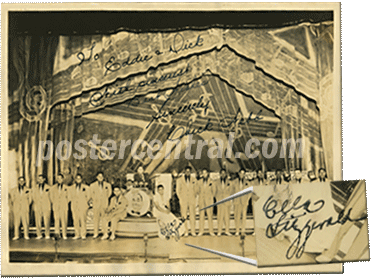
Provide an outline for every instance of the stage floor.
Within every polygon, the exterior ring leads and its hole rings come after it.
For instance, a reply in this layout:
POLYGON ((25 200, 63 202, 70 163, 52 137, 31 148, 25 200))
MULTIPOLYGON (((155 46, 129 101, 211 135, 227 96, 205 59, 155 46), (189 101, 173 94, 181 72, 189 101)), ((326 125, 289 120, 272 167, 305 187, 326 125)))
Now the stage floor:
POLYGON ((255 237, 249 234, 242 241, 241 236, 209 236, 211 235, 181 237, 179 241, 172 240, 163 240, 157 237, 149 238, 147 248, 143 238, 123 238, 117 237, 114 241, 94 239, 89 235, 86 240, 74 240, 72 239, 55 241, 42 239, 38 240, 32 238, 28 240, 21 239, 16 241, 10 241, 10 262, 63 262, 92 263, 109 262, 107 263, 153 262, 167 263, 176 262, 190 262, 211 261, 236 262, 233 260, 187 246, 184 244, 186 243, 249 258, 256 259, 255 237))

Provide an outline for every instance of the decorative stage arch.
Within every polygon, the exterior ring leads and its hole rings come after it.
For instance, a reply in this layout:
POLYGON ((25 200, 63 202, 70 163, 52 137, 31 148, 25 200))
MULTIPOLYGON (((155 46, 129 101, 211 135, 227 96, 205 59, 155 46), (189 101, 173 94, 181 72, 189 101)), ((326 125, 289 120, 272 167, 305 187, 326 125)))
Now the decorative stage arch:
MULTIPOLYGON (((21 38, 11 47, 13 56, 12 64, 19 79, 13 83, 14 98, 9 106, 11 132, 10 150, 17 150, 17 173, 24 176, 30 185, 34 186, 36 174, 42 173, 47 174, 49 183, 54 182, 56 173, 71 169, 73 174, 90 164, 86 161, 79 161, 71 157, 65 161, 58 160, 54 153, 50 160, 40 163, 36 162, 39 141, 51 140, 55 145, 64 139, 73 143, 80 137, 88 139, 92 133, 98 133, 103 141, 110 137, 117 142, 127 135, 133 139, 142 139, 148 143, 156 137, 164 143, 170 130, 183 126, 190 120, 201 127, 210 118, 214 128, 213 133, 224 139, 235 128, 222 126, 239 112, 245 118, 262 110, 263 122, 246 124, 240 127, 241 139, 235 143, 233 150, 242 152, 246 142, 253 137, 262 140, 274 137, 280 144, 284 138, 303 138, 306 144, 303 159, 285 157, 283 161, 275 160, 277 165, 260 160, 236 159, 230 162, 230 167, 236 169, 235 165, 251 169, 290 169, 316 170, 320 167, 326 167, 330 178, 332 174, 332 150, 329 145, 332 141, 332 107, 328 107, 332 96, 332 46, 333 22, 325 22, 318 24, 305 23, 284 28, 268 29, 244 28, 238 29, 212 28, 200 31, 159 32, 137 33, 124 31, 108 34, 51 37, 35 40, 31 37, 21 38), (39 119, 25 119, 17 107, 30 87, 39 84, 45 88, 47 107, 39 119), (199 101, 200 96, 211 105, 207 115, 201 110, 168 119, 152 121, 156 111, 166 102, 165 110, 170 110, 191 102, 199 101), (26 68, 30 65, 47 65, 41 75, 30 84, 28 73, 35 69, 26 68), (39 57, 30 57, 30 52, 39 47, 39 57), (46 58, 41 56, 42 52, 47 53, 46 58)), ((102 161, 95 165, 86 173, 85 180, 89 183, 94 180, 93 173, 99 168, 106 169, 111 176, 122 177, 124 172, 133 172, 140 163, 127 154, 122 160, 102 161)), ((172 166, 180 170, 188 163, 180 160, 166 162, 161 159, 145 161, 146 172, 152 173, 168 171, 172 166)), ((211 160, 207 167, 216 170, 225 163, 211 160)), ((212 138, 205 132, 198 135, 200 140, 212 138)), ((199 168, 205 165, 191 162, 199 168)))

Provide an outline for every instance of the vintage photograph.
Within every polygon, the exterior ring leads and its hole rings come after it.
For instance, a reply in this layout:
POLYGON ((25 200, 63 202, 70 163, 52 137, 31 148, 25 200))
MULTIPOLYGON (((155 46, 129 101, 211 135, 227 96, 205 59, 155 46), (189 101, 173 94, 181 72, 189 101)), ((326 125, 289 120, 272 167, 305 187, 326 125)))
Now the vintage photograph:
MULTIPOLYGON (((137 274, 214 272, 235 273, 262 273, 292 271, 342 272, 342 264, 315 264, 329 262, 338 253, 329 248, 312 260, 313 266, 258 268, 185 245, 190 244, 256 260, 261 264, 259 238, 262 233, 254 229, 254 219, 265 212, 255 213, 258 204, 252 205, 253 195, 247 195, 205 210, 201 209, 248 187, 255 186, 268 190, 277 185, 289 185, 292 192, 323 184, 332 188, 341 177, 341 125, 339 4, 310 3, 269 9, 269 5, 226 5, 224 9, 211 4, 159 6, 151 10, 144 5, 95 7, 89 6, 29 5, 24 9, 11 5, 3 6, 3 35, 2 46, 5 50, 7 76, 3 74, 2 109, 2 153, 6 158, 2 163, 2 236, 8 241, 5 247, 8 264, 96 264, 122 264, 118 270, 105 269, 103 274, 137 274), (125 264, 142 264, 137 268, 125 269, 125 264), (158 270, 148 269, 148 265, 158 264, 158 270), (242 270, 233 265, 245 266, 242 270)), ((88 268, 80 274, 91 274, 88 268)), ((334 242, 337 251, 340 240, 334 242)))
POLYGON ((322 182, 303 184, 286 184, 254 187, 254 192, 257 198, 254 204, 254 210, 257 256, 257 266, 287 265, 337 262, 370 261, 367 214, 366 184, 364 180, 358 181, 344 181, 322 182))

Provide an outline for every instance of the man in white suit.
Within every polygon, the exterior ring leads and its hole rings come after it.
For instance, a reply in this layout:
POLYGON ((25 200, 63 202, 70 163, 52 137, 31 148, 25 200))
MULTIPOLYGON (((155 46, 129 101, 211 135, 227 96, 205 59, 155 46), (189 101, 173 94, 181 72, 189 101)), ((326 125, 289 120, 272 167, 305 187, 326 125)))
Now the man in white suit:
MULTIPOLYGON (((181 211, 181 215, 183 219, 187 219, 188 213, 189 211, 189 216, 191 231, 192 236, 196 236, 195 229, 195 212, 196 206, 197 184, 197 180, 191 177, 191 167, 187 166, 185 169, 185 174, 177 179, 176 191, 179 201, 181 211)), ((188 229, 187 222, 185 222, 185 235, 183 236, 188 236, 188 229)))
MULTIPOLYGON (((219 180, 215 181, 216 188, 216 192, 215 196, 217 201, 221 200, 228 197, 233 194, 233 185, 232 185, 225 169, 224 168, 220 170, 220 176, 219 180)), ((230 227, 230 219, 231 205, 231 201, 230 201, 217 205, 218 234, 216 235, 220 236, 222 232, 223 224, 225 224, 225 234, 229 236, 231 235, 229 231, 230 227)))
MULTIPOLYGON (((246 222, 246 216, 247 208, 249 204, 249 201, 251 197, 251 193, 238 198, 236 198, 232 201, 234 201, 234 217, 236 229, 236 231, 235 235, 239 235, 240 233, 240 226, 241 228, 241 232, 242 234, 245 230, 246 222)), ((238 177, 234 180, 233 185, 234 183, 234 191, 232 192, 236 193, 241 191, 249 186, 248 181, 245 177, 245 170, 241 169, 238 174, 238 177)))
POLYGON ((70 188, 69 196, 70 196, 72 214, 75 233, 74 239, 80 239, 78 238, 86 239, 86 227, 87 211, 89 206, 88 202, 90 198, 90 189, 87 185, 82 183, 82 174, 77 174, 75 178, 75 182, 70 188))
POLYGON ((67 227, 68 205, 69 201, 68 188, 66 184, 64 184, 64 175, 60 173, 57 177, 57 183, 51 188, 50 193, 50 197, 52 204, 54 216, 54 230, 56 236, 60 236, 60 225, 62 228, 62 235, 63 239, 67 239, 67 227))
POLYGON ((108 207, 109 199, 112 193, 112 189, 109 183, 104 181, 104 176, 103 172, 98 172, 96 178, 98 179, 90 185, 90 190, 93 203, 93 215, 94 233, 93 238, 97 238, 99 234, 99 223, 101 219, 105 212, 105 209, 108 207))
MULTIPOLYGON (((205 167, 202 172, 201 178, 198 182, 199 204, 199 208, 201 209, 214 203, 213 200, 216 192, 215 185, 213 181, 209 176, 208 170, 205 167)), ((199 236, 202 236, 204 232, 205 210, 208 217, 209 230, 209 234, 212 236, 216 236, 213 230, 213 208, 208 208, 208 209, 200 211, 200 217, 199 236)))
POLYGON ((19 228, 21 223, 22 223, 24 234, 24 239, 29 240, 28 228, 29 230, 29 207, 32 201, 31 190, 25 185, 25 179, 22 175, 18 180, 18 186, 9 191, 10 202, 9 200, 13 212, 14 224, 14 235, 13 240, 19 240, 19 228))
POLYGON ((42 220, 44 220, 45 232, 45 239, 50 239, 50 222, 51 206, 50 193, 51 187, 45 183, 45 177, 39 174, 36 187, 32 189, 32 197, 34 210, 35 214, 36 232, 37 236, 36 239, 40 239, 43 237, 41 232, 42 220))

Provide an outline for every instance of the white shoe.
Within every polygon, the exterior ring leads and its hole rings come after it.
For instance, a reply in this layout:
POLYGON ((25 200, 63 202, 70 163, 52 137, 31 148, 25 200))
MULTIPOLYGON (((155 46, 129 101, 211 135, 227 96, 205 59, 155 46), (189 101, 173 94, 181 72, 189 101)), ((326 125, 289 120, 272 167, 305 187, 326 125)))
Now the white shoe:
POLYGON ((37 239, 38 240, 43 238, 43 236, 41 235, 39 236, 38 236, 34 239, 37 239))
POLYGON ((14 240, 18 240, 20 238, 17 236, 15 236, 11 239, 14 240))
POLYGON ((67 236, 63 236, 63 239, 66 240, 68 239, 67 236))
POLYGON ((210 232, 208 233, 212 236, 215 236, 215 233, 214 232, 210 232))
POLYGON ((30 239, 29 236, 24 236, 25 241, 26 240, 29 240, 30 239))
POLYGON ((187 237, 188 236, 188 232, 185 232, 184 237, 187 237))
POLYGON ((229 232, 226 232, 224 233, 228 236, 232 236, 233 235, 229 232))
POLYGON ((198 235, 198 236, 202 236, 203 234, 203 232, 199 232, 198 235))
POLYGON ((197 236, 196 233, 192 233, 190 234, 194 237, 197 236))
POLYGON ((108 237, 108 234, 104 234, 101 239, 101 240, 105 240, 108 239, 109 235, 108 237))
POLYGON ((237 232, 236 231, 235 236, 239 236, 239 232, 237 232))
POLYGON ((111 241, 115 240, 116 236, 113 234, 112 234, 109 239, 111 240, 109 241, 111 241))
POLYGON ((46 240, 50 239, 50 236, 46 236, 45 239, 48 239, 46 240))
POLYGON ((80 238, 80 236, 75 236, 71 239, 76 240, 80 238))
POLYGON ((82 236, 81 238, 82 240, 86 240, 86 236, 82 236))
POLYGON ((219 232, 218 231, 217 236, 221 236, 221 233, 219 232))
POLYGON ((93 235, 92 239, 93 238, 94 239, 98 238, 98 233, 97 235, 93 235))

